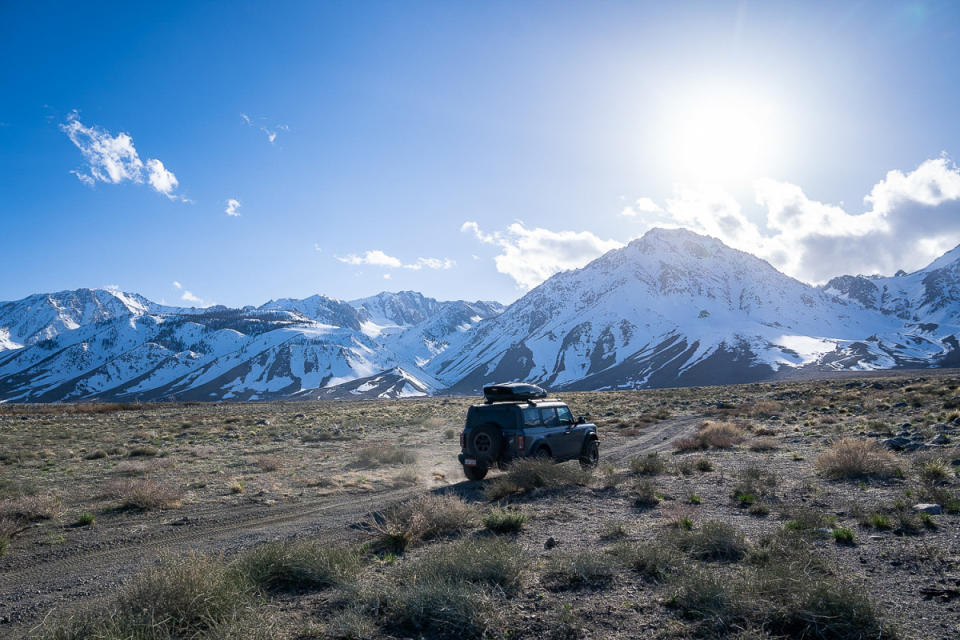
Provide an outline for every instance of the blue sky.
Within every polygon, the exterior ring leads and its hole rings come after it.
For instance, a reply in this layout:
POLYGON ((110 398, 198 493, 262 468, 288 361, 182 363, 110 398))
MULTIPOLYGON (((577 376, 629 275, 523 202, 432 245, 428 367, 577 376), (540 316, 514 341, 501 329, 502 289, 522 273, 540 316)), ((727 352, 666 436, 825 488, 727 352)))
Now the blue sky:
POLYGON ((435 297, 512 300, 558 269, 576 267, 656 225, 683 226, 715 235, 810 283, 844 272, 884 273, 917 268, 960 241, 960 118, 959 83, 960 7, 951 2, 847 3, 276 2, 96 3, 5 2, 0 7, 0 274, 0 300, 16 299, 34 292, 113 285, 173 304, 260 304, 271 298, 323 294, 349 299, 385 290, 414 289, 435 297))

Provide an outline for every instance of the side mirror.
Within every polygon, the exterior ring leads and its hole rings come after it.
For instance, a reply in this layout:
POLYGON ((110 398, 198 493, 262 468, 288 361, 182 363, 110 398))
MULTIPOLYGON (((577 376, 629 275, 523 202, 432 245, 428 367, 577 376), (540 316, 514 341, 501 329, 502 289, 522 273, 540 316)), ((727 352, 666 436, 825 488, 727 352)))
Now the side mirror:
POLYGON ((584 424, 586 421, 586 419, 583 415, 579 416, 577 420, 577 424, 584 424))

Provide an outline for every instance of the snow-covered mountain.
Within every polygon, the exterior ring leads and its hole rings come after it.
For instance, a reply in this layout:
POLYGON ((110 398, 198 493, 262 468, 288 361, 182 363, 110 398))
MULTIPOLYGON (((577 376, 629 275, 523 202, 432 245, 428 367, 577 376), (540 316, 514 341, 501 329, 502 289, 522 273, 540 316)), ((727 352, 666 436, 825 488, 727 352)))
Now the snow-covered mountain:
POLYGON ((960 248, 952 250, 921 271, 889 277, 841 276, 818 288, 787 277, 762 260, 690 231, 654 229, 625 247, 609 252, 580 269, 557 274, 507 307, 494 302, 439 301, 408 290, 346 302, 323 296, 273 300, 259 307, 199 309, 161 306, 135 294, 94 288, 39 295, 0 304, 0 401, 47 401, 101 399, 245 400, 283 398, 403 397, 441 393, 474 393, 488 381, 527 380, 555 389, 608 389, 756 381, 803 369, 820 370, 960 366, 960 248))
MULTIPOLYGON (((927 286, 922 305, 912 289, 910 320, 872 308, 866 301, 831 288, 818 289, 788 277, 757 257, 729 248, 718 240, 683 230, 654 229, 625 247, 609 252, 581 269, 555 275, 429 363, 425 368, 454 392, 476 392, 485 381, 523 379, 559 389, 591 389, 724 383, 771 378, 784 368, 865 369, 904 366, 936 366, 952 353, 956 326, 945 324, 950 316, 956 322, 957 306, 944 305, 942 296, 952 295, 959 283, 957 260, 937 261, 935 275, 912 274, 903 282, 936 282, 938 297, 927 286), (943 323, 934 328, 923 320, 933 312, 943 323)), ((847 291, 860 291, 861 282, 847 291)))

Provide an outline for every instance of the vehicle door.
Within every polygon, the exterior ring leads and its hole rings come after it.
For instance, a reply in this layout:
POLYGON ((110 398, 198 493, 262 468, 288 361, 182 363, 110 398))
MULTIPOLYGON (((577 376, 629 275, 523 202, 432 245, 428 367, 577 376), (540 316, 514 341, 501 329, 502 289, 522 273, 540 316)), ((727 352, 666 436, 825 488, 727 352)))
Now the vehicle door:
POLYGON ((540 410, 540 416, 543 426, 545 435, 545 439, 555 459, 560 460, 565 459, 570 457, 570 446, 566 432, 566 427, 560 425, 556 407, 542 407, 540 410))
POLYGON ((570 458, 574 457, 578 457, 581 451, 583 442, 583 430, 576 422, 570 410, 567 406, 557 407, 557 415, 558 425, 562 432, 561 438, 564 444, 564 457, 570 458))

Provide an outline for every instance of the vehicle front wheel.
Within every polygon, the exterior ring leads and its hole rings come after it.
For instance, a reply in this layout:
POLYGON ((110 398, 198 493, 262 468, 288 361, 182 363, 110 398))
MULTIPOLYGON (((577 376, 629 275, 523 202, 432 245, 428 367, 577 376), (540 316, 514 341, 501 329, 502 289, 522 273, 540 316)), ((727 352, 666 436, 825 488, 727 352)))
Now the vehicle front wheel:
POLYGON ((472 481, 479 481, 485 478, 489 469, 485 466, 477 465, 463 465, 463 470, 466 477, 472 481))
POLYGON ((583 469, 591 469, 597 466, 599 459, 599 449, 598 440, 592 439, 586 443, 579 459, 580 464, 583 469))

